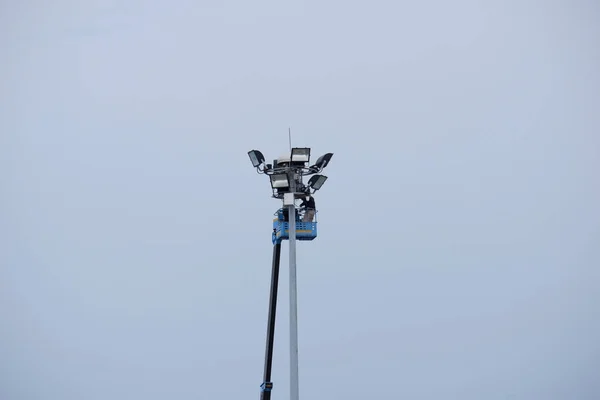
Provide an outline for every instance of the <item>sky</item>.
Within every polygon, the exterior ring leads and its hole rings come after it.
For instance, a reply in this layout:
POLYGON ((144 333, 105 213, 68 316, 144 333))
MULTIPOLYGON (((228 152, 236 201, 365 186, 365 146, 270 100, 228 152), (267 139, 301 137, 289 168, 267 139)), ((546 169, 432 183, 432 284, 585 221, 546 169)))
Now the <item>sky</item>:
MULTIPOLYGON (((288 151, 288 127, 295 147, 311 146, 314 157, 333 151, 326 184, 315 196, 320 234, 315 241, 298 243, 300 399, 592 400, 600 398, 600 190, 597 179, 600 168, 600 6, 591 0, 387 1, 195 1, 0 1, 0 398, 5 400, 258 399, 262 379, 272 248, 272 217, 281 202, 271 198, 268 178, 254 173, 246 152, 259 148, 270 161, 288 151)), ((273 372, 273 400, 289 397, 287 246, 284 242, 273 372)))

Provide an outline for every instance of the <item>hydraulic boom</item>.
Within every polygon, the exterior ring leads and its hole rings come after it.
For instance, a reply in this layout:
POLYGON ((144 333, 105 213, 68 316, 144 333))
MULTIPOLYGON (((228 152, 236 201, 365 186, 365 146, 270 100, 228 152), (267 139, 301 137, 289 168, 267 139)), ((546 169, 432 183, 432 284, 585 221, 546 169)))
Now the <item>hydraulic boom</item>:
POLYGON ((272 266, 271 283, 268 318, 266 345, 265 357, 265 361, 263 381, 261 385, 261 400, 271 400, 271 391, 273 387, 271 380, 272 363, 273 359, 274 338, 276 314, 277 298, 281 249, 281 241, 275 241, 273 248, 273 255, 272 266))

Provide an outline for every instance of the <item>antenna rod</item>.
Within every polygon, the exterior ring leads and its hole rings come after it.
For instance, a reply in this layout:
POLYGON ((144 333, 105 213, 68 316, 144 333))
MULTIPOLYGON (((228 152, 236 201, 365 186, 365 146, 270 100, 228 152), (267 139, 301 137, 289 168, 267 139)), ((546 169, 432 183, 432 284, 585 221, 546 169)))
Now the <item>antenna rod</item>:
POLYGON ((291 127, 289 127, 288 130, 289 141, 290 153, 292 149, 291 129, 291 127))

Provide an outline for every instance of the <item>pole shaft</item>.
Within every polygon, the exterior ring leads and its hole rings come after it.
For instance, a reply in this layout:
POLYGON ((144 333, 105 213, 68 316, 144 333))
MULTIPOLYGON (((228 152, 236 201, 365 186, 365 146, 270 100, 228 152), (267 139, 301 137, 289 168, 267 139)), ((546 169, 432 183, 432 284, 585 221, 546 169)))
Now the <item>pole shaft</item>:
MULTIPOLYGON (((289 206, 289 286, 290 308, 290 400, 299 400, 299 379, 298 350, 297 293, 296 253, 296 216, 295 203, 289 206)), ((293 194, 296 190, 295 175, 292 171, 291 188, 293 194)))

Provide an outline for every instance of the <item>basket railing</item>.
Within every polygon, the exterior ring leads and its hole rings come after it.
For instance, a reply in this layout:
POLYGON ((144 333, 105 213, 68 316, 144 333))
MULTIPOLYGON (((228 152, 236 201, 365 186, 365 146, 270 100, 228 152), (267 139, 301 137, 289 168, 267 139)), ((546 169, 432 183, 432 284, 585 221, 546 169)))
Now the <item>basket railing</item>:
MULTIPOLYGON (((318 210, 309 208, 300 208, 296 207, 296 222, 317 222, 318 210)), ((282 214, 285 222, 288 222, 287 214, 288 212, 287 208, 279 208, 274 214, 274 216, 279 217, 280 214, 282 214)))

